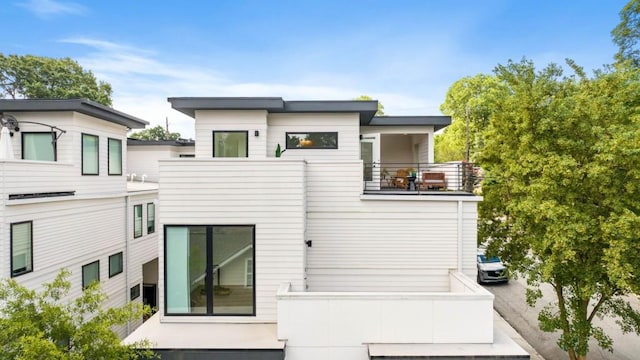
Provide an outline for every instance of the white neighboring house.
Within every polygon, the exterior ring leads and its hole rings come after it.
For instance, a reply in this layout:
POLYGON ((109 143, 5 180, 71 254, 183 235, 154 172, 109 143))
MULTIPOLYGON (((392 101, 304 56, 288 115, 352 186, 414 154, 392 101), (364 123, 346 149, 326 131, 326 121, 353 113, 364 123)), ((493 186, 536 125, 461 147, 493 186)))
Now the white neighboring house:
POLYGON ((158 183, 159 179, 159 165, 158 161, 161 159, 195 157, 194 149, 195 143, 193 140, 180 139, 176 140, 168 140, 152 141, 127 138, 127 162, 130 179, 148 182, 158 183))
POLYGON ((445 185, 421 182, 439 172, 444 182, 471 176, 460 168, 433 171, 433 135, 436 130, 449 124, 451 118, 440 116, 376 117, 377 101, 286 101, 281 98, 169 98, 173 108, 195 118, 195 159, 165 159, 160 162, 159 312, 124 341, 149 339, 163 359, 285 359, 289 360, 340 359, 421 359, 449 357, 462 358, 529 359, 528 353, 493 328, 493 295, 476 284, 477 195, 445 185))
MULTIPOLYGON (((81 294, 83 287, 94 280, 99 280, 108 297, 108 306, 121 306, 130 301, 142 302, 144 297, 151 306, 157 304, 157 245, 159 228, 155 216, 157 200, 157 185, 127 182, 126 145, 126 132, 133 128, 144 128, 147 122, 88 100, 0 100, 0 115, 4 129, 0 139, 0 143, 10 142, 14 158, 0 158, 0 249, 0 278, 11 277, 31 289, 36 289, 56 276, 62 267, 71 271, 71 298, 81 294)), ((142 322, 141 318, 119 330, 123 338, 142 322)))

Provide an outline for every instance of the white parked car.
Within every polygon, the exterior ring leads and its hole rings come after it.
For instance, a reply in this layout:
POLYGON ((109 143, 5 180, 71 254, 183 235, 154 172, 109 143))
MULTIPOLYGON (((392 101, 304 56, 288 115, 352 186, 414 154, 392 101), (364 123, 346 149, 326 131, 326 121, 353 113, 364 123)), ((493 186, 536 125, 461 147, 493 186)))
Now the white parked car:
POLYGON ((478 249, 477 258, 477 280, 478 284, 491 283, 508 282, 506 267, 502 262, 500 258, 496 256, 490 257, 486 257, 484 251, 478 249))

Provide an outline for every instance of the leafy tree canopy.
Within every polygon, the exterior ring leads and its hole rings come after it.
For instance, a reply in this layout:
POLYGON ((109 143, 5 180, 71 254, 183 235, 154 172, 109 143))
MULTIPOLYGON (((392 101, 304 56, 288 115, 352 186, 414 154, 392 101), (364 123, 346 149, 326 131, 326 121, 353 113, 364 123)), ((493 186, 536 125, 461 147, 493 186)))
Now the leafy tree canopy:
POLYGON ((589 338, 594 338, 602 348, 612 351, 612 339, 599 327, 593 324, 594 317, 616 317, 624 332, 640 332, 640 313, 631 307, 623 296, 640 291, 640 231, 640 85, 640 69, 621 66, 608 68, 596 72, 593 77, 587 77, 581 68, 568 61, 575 75, 564 76, 561 67, 552 64, 538 71, 530 60, 498 65, 495 71, 496 80, 508 90, 501 93, 483 136, 485 145, 478 159, 486 174, 482 187, 484 200, 479 206, 481 239, 490 241, 489 250, 502 256, 516 272, 524 275, 529 285, 527 299, 531 305, 541 297, 540 283, 551 284, 557 300, 538 314, 542 331, 560 331, 559 346, 567 352, 571 360, 586 359, 589 338))
POLYGON ((180 133, 174 132, 168 132, 166 129, 159 125, 133 133, 128 137, 141 140, 161 141, 159 140, 177 140, 181 137, 180 133))
POLYGON ((111 98, 112 90, 110 84, 97 80, 91 71, 85 70, 75 61, 69 58, 52 58, 29 55, 5 55, 0 52, 0 96, 4 98, 60 99, 81 98, 92 100, 107 106, 111 106, 111 98))
MULTIPOLYGON (((354 98, 354 100, 365 101, 370 101, 374 100, 374 99, 367 95, 361 95, 356 98, 354 98)), ((384 115, 384 106, 380 103, 382 102, 378 101, 378 109, 375 115, 384 115)))
POLYGON ((149 314, 149 308, 137 303, 131 303, 121 308, 104 309, 106 295, 100 291, 98 281, 83 291, 82 295, 74 300, 67 300, 71 284, 67 279, 69 272, 63 269, 52 282, 43 284, 41 292, 30 290, 20 285, 13 279, 6 279, 0 282, 0 360, 29 359, 68 359, 72 360, 119 359, 142 359, 154 357, 146 342, 129 345, 122 345, 119 336, 111 329, 115 326, 122 325, 129 321, 141 318, 143 314, 149 314))
POLYGON ((441 112, 452 117, 452 124, 446 128, 441 134, 436 135, 435 142, 435 162, 466 160, 467 138, 467 131, 469 142, 469 161, 477 161, 477 156, 484 145, 483 132, 487 126, 492 112, 498 99, 502 96, 506 89, 498 81, 495 76, 480 74, 475 76, 462 78, 454 83, 449 89, 446 95, 445 101, 441 106, 441 112))
POLYGON ((620 22, 612 31, 613 42, 618 46, 619 50, 616 54, 615 57, 618 62, 628 61, 636 66, 640 66, 640 50, 639 46, 640 36, 640 0, 630 0, 623 8, 620 13, 620 22))

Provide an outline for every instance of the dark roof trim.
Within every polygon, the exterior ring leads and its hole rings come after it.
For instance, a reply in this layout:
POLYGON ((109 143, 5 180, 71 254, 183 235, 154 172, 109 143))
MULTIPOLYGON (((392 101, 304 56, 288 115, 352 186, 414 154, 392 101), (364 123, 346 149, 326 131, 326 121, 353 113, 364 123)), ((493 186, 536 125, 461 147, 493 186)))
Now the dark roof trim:
POLYGON ((272 97, 178 97, 176 98, 167 98, 173 108, 191 117, 195 118, 195 110, 268 110, 281 109, 285 106, 282 98, 272 97))
POLYGON ((271 113, 317 113, 321 112, 344 113, 356 112, 360 114, 360 124, 367 124, 376 113, 378 104, 376 100, 365 101, 351 100, 342 101, 322 100, 292 101, 286 101, 278 97, 238 97, 234 98, 224 97, 182 97, 178 98, 167 98, 173 108, 191 117, 195 117, 195 110, 265 110, 271 113))
POLYGON ((133 129, 143 128, 150 123, 133 116, 124 113, 90 100, 84 99, 0 99, 0 112, 22 112, 55 111, 71 111, 80 113, 107 121, 133 129))
POLYGON ((434 126, 434 131, 439 130, 451 124, 451 116, 375 116, 366 126, 434 126))
POLYGON ((195 141, 190 139, 189 140, 185 139, 171 140, 143 140, 131 138, 127 138, 127 146, 195 146, 195 141))

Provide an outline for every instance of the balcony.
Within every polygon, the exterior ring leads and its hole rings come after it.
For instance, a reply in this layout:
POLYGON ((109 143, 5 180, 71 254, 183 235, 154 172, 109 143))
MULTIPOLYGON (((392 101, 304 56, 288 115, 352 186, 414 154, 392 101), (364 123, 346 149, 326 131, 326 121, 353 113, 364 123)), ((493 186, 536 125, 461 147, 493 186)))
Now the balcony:
POLYGON ((363 172, 364 194, 392 194, 396 195, 413 194, 442 194, 446 193, 459 195, 460 193, 473 194, 479 187, 481 176, 481 170, 472 163, 458 162, 443 163, 365 163, 363 172))
POLYGON ((494 343, 493 320, 493 295, 459 272, 451 271, 449 275, 449 290, 444 292, 320 292, 292 291, 290 284, 283 284, 278 291, 278 339, 287 340, 287 348, 301 358, 314 352, 320 347, 333 348, 334 352, 362 353, 362 358, 366 358, 367 346, 371 344, 490 344, 494 343))

